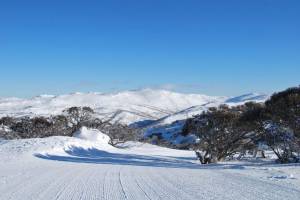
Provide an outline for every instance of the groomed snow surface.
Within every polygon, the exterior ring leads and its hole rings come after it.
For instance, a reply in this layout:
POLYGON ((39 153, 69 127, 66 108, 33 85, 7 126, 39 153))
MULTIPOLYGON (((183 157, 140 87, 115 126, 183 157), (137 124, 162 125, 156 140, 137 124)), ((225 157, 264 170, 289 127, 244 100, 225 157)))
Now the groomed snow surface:
POLYGON ((288 165, 281 165, 275 164, 270 161, 258 161, 230 162, 213 165, 202 166, 195 160, 194 153, 189 151, 174 150, 136 142, 129 142, 116 149, 108 144, 108 137, 100 132, 84 128, 72 137, 53 137, 41 139, 14 140, 10 141, 0 140, 0 200, 19 200, 78 199, 104 199, 111 200, 134 199, 138 200, 151 199, 189 200, 198 199, 232 199, 236 200, 245 199, 300 200, 300 166, 292 164, 288 165))

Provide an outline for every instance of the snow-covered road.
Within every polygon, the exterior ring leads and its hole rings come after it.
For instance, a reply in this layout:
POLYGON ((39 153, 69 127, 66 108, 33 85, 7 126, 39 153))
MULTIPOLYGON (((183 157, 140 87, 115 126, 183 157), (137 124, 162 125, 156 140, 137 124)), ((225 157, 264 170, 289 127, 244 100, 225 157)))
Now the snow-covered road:
POLYGON ((269 165, 259 166, 248 164, 225 163, 211 166, 202 166, 193 163, 192 152, 172 150, 148 145, 132 146, 127 149, 118 150, 105 148, 105 152, 94 147, 83 148, 90 144, 85 144, 78 149, 78 140, 72 139, 70 144, 70 139, 59 137, 54 138, 13 141, 0 143, 0 200, 25 200, 29 199, 36 200, 59 199, 63 200, 76 199, 105 199, 110 200, 133 199, 139 200, 148 199, 192 200, 197 199, 251 199, 255 200, 260 199, 279 199, 300 200, 300 166, 285 166, 269 165), (58 148, 65 144, 69 143, 68 148, 64 148, 64 153, 58 148), (172 153, 179 157, 171 157, 172 153))

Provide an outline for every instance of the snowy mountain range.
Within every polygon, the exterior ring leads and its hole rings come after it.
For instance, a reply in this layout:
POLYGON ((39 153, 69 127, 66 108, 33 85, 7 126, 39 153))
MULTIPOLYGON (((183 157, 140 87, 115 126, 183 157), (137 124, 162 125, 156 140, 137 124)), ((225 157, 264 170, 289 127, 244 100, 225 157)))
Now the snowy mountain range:
POLYGON ((191 94, 179 93, 165 90, 143 89, 141 90, 127 91, 116 93, 75 93, 64 95, 55 96, 51 95, 43 95, 31 98, 32 99, 12 98, 0 98, 0 117, 7 116, 21 117, 22 116, 45 116, 61 114, 64 109, 75 106, 88 106, 95 110, 97 117, 101 118, 107 118, 117 113, 116 118, 119 122, 126 124, 138 123, 150 121, 156 121, 162 124, 168 124, 178 120, 186 119, 187 118, 200 113, 210 107, 222 104, 235 105, 242 104, 249 101, 262 102, 266 100, 269 96, 264 94, 260 94, 252 93, 236 97, 210 96, 199 94, 191 94))

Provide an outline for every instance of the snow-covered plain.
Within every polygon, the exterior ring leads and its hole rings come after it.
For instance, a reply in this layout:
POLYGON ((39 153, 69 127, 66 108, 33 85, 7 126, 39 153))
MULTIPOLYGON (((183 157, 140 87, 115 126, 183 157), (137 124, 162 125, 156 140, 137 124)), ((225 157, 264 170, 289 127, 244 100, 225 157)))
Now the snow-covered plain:
POLYGON ((300 166, 294 165, 282 165, 274 164, 271 160, 263 161, 226 162, 214 165, 201 166, 195 159, 194 153, 190 151, 174 150, 151 145, 134 142, 129 142, 116 149, 107 143, 108 139, 105 135, 94 130, 83 129, 72 137, 53 137, 41 139, 10 140, 12 141, 0 140, 0 200, 23 200, 31 199, 35 200, 62 199, 105 199, 109 200, 134 199, 138 200, 149 199, 191 200, 196 199, 245 199, 300 200, 300 166))

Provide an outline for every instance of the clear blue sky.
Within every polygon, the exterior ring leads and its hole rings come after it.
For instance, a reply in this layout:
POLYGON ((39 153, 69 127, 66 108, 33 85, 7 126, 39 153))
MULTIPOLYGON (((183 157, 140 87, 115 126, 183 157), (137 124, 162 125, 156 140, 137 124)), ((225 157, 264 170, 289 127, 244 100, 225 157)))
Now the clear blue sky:
POLYGON ((187 0, 87 0, 83 1, 71 0, 25 0, 10 0, 0 2, 0 96, 9 96, 28 97, 40 94, 59 94, 77 91, 85 92, 90 91, 106 92, 147 87, 171 89, 186 92, 199 92, 211 95, 235 95, 253 91, 268 93, 300 84, 300 0, 197 0, 193 1, 187 0))

